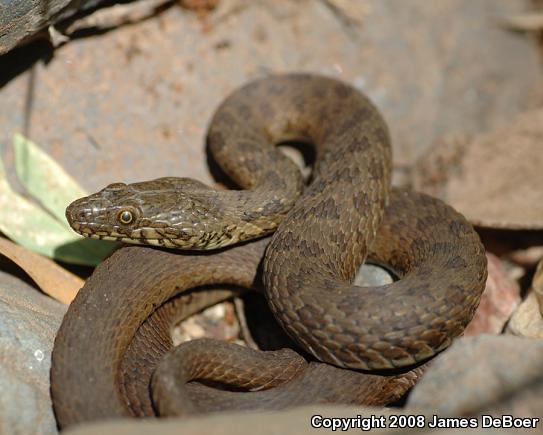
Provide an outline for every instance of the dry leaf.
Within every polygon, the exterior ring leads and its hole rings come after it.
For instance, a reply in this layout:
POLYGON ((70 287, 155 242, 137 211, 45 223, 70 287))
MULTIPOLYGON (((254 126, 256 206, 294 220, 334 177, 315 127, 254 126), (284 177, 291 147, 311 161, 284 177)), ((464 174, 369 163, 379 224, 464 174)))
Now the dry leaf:
POLYGON ((78 291, 83 286, 84 281, 80 278, 59 266, 53 261, 13 243, 6 239, 0 237, 0 254, 6 257, 15 263, 25 271, 40 288, 46 294, 63 303, 68 304, 73 300, 78 291))

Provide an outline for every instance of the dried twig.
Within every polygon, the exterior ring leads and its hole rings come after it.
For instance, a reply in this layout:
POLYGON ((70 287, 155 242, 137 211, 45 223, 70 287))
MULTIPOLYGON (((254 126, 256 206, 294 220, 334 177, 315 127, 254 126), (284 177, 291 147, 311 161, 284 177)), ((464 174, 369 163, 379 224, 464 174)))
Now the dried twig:
POLYGON ((511 30, 521 32, 534 32, 543 30, 543 12, 538 12, 534 11, 529 13, 515 15, 503 18, 500 21, 500 25, 505 28, 511 30))
POLYGON ((63 33, 68 36, 73 35, 75 32, 86 29, 94 29, 105 30, 117 27, 126 24, 137 23, 154 15, 162 8, 174 3, 174 0, 139 0, 139 1, 123 4, 117 4, 106 8, 100 9, 89 15, 76 20, 67 27, 63 33))

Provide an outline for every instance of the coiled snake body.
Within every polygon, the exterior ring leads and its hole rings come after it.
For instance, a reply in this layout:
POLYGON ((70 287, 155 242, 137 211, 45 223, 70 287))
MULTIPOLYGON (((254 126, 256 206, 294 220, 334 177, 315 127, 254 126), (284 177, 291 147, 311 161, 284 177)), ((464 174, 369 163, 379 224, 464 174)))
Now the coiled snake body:
MULTIPOLYGON (((245 190, 220 192, 193 180, 170 177, 131 185, 116 183, 97 193, 70 204, 66 215, 73 228, 84 236, 183 249, 213 249, 273 233, 263 261, 263 279, 268 302, 277 320, 292 339, 319 360, 340 367, 369 370, 402 368, 424 361, 450 344, 474 315, 486 278, 486 261, 482 245, 469 223, 459 214, 440 201, 418 193, 390 189, 390 148, 388 130, 380 115, 368 99, 345 83, 314 75, 292 74, 256 80, 233 93, 217 110, 208 131, 209 150, 226 173, 245 190), (311 182, 305 189, 298 168, 274 146, 284 140, 308 141, 315 146, 316 156, 311 182), (371 288, 352 286, 351 281, 368 253, 373 261, 387 265, 401 278, 389 285, 371 288)), ((141 366, 128 367, 138 347, 154 365, 167 346, 157 307, 179 292, 202 285, 233 284, 250 287, 266 240, 207 255, 169 253, 146 248, 123 248, 95 271, 70 308, 57 337, 53 354, 52 389, 56 415, 65 424, 85 418, 86 399, 67 396, 90 386, 103 396, 95 398, 96 416, 125 415, 134 410, 126 382, 141 366), (140 327, 154 311, 157 318, 145 333, 140 327), (193 269, 180 275, 169 271, 174 266, 193 269), (85 349, 76 356, 73 346, 85 349), (114 405, 107 399, 112 396, 117 398, 114 405)), ((198 308, 207 304, 206 298, 220 299, 226 297, 223 289, 193 297, 198 308)), ((202 394, 200 387, 194 387, 195 398, 202 394)))

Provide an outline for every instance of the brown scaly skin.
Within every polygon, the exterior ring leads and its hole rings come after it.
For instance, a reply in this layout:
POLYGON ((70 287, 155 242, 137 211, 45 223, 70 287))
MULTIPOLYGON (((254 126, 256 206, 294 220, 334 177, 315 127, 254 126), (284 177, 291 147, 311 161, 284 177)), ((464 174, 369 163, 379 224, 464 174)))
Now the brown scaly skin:
POLYGON ((426 367, 420 367, 405 373, 388 375, 368 374, 338 368, 331 365, 312 361, 308 363, 303 357, 290 349, 263 352, 236 345, 200 338, 177 347, 160 362, 153 376, 152 389, 153 401, 160 416, 178 416, 227 410, 251 410, 257 409, 277 410, 301 405, 338 403, 350 405, 383 406, 401 397, 415 383, 426 367), (243 389, 243 392, 218 390, 188 381, 202 378, 243 389))
MULTIPOLYGON (((75 202, 66 211, 73 228, 86 236, 189 249, 214 248, 269 233, 279 224, 266 252, 263 267, 267 299, 278 321, 292 338, 318 359, 338 366, 370 370, 405 367, 427 359, 450 344, 472 318, 486 279, 486 261, 480 239, 462 216, 438 200, 420 194, 394 190, 390 193, 390 146, 386 125, 373 105, 355 89, 338 81, 313 75, 297 74, 271 77, 248 84, 230 96, 218 109, 209 128, 209 150, 221 166, 245 191, 217 192, 192 180, 168 178, 130 185, 115 184, 94 195, 75 202), (275 143, 288 139, 307 140, 316 146, 316 162, 312 181, 299 199, 303 183, 293 164, 274 148, 275 143), (390 285, 374 288, 356 288, 349 283, 370 250, 376 261, 389 265, 402 278, 390 285)), ((123 368, 121 361, 136 330, 164 299, 164 292, 158 289, 153 280, 165 285, 165 267, 157 267, 153 272, 141 267, 111 283, 100 266, 78 298, 92 298, 93 303, 75 300, 58 335, 53 356, 52 387, 55 410, 62 425, 99 416, 124 415, 129 411, 122 400, 113 413, 110 403, 89 417, 84 403, 73 403, 76 387, 88 392, 89 384, 99 384, 94 403, 119 394, 123 368), (85 328, 95 324, 91 340, 84 341, 96 351, 88 354, 85 363, 108 364, 107 379, 98 377, 92 368, 68 381, 70 366, 81 368, 69 347, 81 342, 82 328, 77 326, 77 317, 89 318, 89 307, 93 307, 96 323, 85 321, 85 328), (132 296, 133 303, 111 295, 137 284, 140 292, 156 291, 159 295, 132 296), (123 305, 124 319, 106 317, 107 305, 123 305), (109 301, 89 296, 87 288, 110 295, 109 301)), ((234 249, 204 258, 216 265, 190 274, 191 286, 217 283, 236 284, 224 266, 234 249)))
MULTIPOLYGON (((293 352, 274 361, 275 367, 268 368, 270 362, 251 355, 236 359, 237 345, 233 350, 221 343, 209 346, 209 340, 189 342, 177 348, 189 352, 189 357, 181 361, 173 360, 174 364, 186 362, 195 370, 188 377, 212 379, 219 374, 222 382, 240 384, 252 390, 265 384, 269 387, 280 384, 279 388, 251 393, 247 396, 207 388, 198 384, 172 388, 174 400, 168 401, 172 391, 161 391, 166 400, 152 406, 149 385, 155 367, 172 347, 170 331, 175 323, 208 306, 231 297, 235 292, 226 289, 198 290, 204 286, 235 285, 245 287, 253 286, 262 256, 269 239, 262 240, 217 252, 200 254, 168 252, 144 247, 128 247, 121 249, 99 265, 74 300, 56 338, 52 357, 51 390, 57 422, 63 428, 84 422, 131 416, 143 417, 155 415, 155 408, 168 415, 208 412, 212 410, 257 408, 278 409, 296 404, 331 403, 382 405, 395 401, 414 385, 424 368, 419 366, 407 372, 389 375, 360 373, 314 362, 308 363, 293 352), (283 383, 292 377, 294 382, 283 383), (199 369, 209 369, 208 374, 199 369), (214 365, 218 360, 223 366, 214 365)), ((167 376, 178 369, 174 367, 165 369, 167 376)))

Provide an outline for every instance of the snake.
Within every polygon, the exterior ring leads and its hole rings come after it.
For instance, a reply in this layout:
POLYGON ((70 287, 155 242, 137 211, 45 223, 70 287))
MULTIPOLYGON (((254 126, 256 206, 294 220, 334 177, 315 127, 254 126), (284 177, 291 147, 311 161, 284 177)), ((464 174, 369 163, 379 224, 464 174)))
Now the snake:
MULTIPOLYGON (((207 136, 208 152, 239 188, 234 190, 217 189, 190 178, 167 177, 132 184, 116 183, 69 205, 65 215, 72 228, 85 237, 144 245, 122 248, 98 266, 70 306, 57 335, 52 356, 51 389, 55 412, 61 427, 88 420, 130 415, 149 415, 155 409, 182 415, 189 399, 177 403, 170 390, 186 389, 197 404, 221 411, 240 392, 222 391, 212 400, 208 394, 209 386, 184 382, 205 379, 206 357, 225 364, 210 368, 216 382, 227 383, 237 376, 238 364, 229 364, 228 350, 204 340, 180 349, 181 361, 164 358, 183 381, 176 381, 157 362, 172 346, 167 332, 174 322, 232 294, 216 285, 254 286, 257 272, 261 272, 265 297, 279 325, 306 354, 320 363, 305 363, 282 352, 267 361, 285 375, 276 390, 293 404, 313 399, 326 404, 339 397, 340 403, 383 404, 398 398, 398 384, 412 386, 415 368, 449 346, 474 316, 487 276, 485 251, 475 230, 463 216, 440 200, 421 193, 391 187, 391 149, 389 129, 377 108, 362 92, 340 80, 313 74, 293 73, 265 77, 240 87, 223 101, 211 119, 207 136), (361 288, 352 284, 355 274, 366 258, 391 270, 398 279, 387 285, 361 288), (310 181, 306 185, 297 165, 275 146, 287 142, 307 143, 313 146, 315 157, 310 181), (377 379, 386 399, 376 393, 353 399, 368 387, 368 379, 377 379), (342 385, 340 372, 362 376, 355 391, 342 385), (150 404, 148 381, 167 398, 150 404), (333 370, 335 374, 304 378, 304 372, 333 370), (333 385, 317 387, 323 398, 308 387, 327 378, 333 385), (152 376, 156 365, 163 378, 152 376)), ((252 384, 250 368, 249 389, 269 388, 270 378, 252 384)), ((266 391, 252 391, 248 406, 254 406, 266 391)), ((275 396, 262 401, 275 404, 275 396)), ((272 370, 263 366, 257 372, 272 370)))

